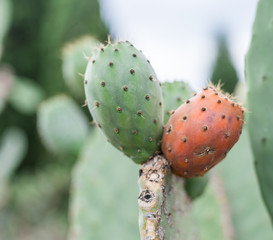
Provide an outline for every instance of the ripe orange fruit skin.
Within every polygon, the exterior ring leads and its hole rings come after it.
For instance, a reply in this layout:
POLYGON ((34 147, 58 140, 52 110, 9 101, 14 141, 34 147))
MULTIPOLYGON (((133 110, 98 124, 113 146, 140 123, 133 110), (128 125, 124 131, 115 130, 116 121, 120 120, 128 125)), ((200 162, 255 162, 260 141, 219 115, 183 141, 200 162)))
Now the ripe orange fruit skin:
POLYGON ((224 158, 228 152, 239 139, 243 125, 243 111, 242 107, 234 102, 228 97, 221 93, 220 90, 213 87, 207 87, 200 93, 188 100, 177 109, 171 117, 165 127, 162 140, 162 151, 171 164, 174 174, 187 178, 201 176, 218 163, 224 158))

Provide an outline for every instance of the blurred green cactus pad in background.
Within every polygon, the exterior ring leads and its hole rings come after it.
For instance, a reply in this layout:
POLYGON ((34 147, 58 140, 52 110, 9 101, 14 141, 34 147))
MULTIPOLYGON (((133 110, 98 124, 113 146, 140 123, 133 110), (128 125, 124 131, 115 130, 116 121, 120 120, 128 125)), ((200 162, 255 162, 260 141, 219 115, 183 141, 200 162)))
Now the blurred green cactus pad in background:
POLYGON ((138 208, 136 202, 138 191, 136 183, 138 178, 138 166, 130 163, 125 156, 108 143, 102 133, 96 128, 86 141, 82 152, 72 175, 72 186, 70 208, 70 227, 69 240, 85 240, 92 239, 101 240, 110 239, 115 240, 124 239, 139 240, 138 225, 138 208))
POLYGON ((271 226, 269 217, 259 192, 259 187, 257 179, 255 175, 255 169, 253 165, 253 158, 249 136, 246 126, 238 142, 229 153, 225 160, 216 167, 218 173, 222 183, 220 191, 224 190, 226 196, 220 195, 228 200, 223 202, 223 203, 232 218, 232 223, 236 240, 273 239, 273 230, 271 226))
POLYGON ((0 209, 5 202, 7 198, 9 188, 8 186, 11 175, 12 175, 25 156, 27 149, 28 142, 26 135, 24 131, 16 127, 11 127, 6 129, 1 137, 0 142, 0 209))
POLYGON ((45 93, 43 89, 35 82, 32 80, 26 78, 20 77, 15 76, 14 86, 13 87, 11 93, 9 97, 9 103, 19 112, 23 114, 29 115, 34 114, 37 112, 38 106, 42 101, 45 97, 45 93))
POLYGON ((0 60, 1 58, 1 57, 3 49, 2 50, 3 45, 3 41, 9 26, 11 16, 11 12, 12 8, 11 1, 9 0, 0 0, 0 60))
POLYGON ((70 154, 74 156, 77 156, 82 146, 86 139, 88 132, 88 120, 78 105, 69 97, 65 95, 58 95, 43 102, 40 106, 38 112, 38 130, 42 140, 47 148, 51 151, 55 153, 62 154, 70 154))
POLYGON ((200 240, 221 239, 247 240, 268 239, 273 239, 273 232, 268 214, 265 207, 262 203, 262 199, 259 193, 259 188, 257 180, 255 176, 254 166, 251 164, 253 160, 249 138, 247 129, 245 128, 238 142, 230 152, 224 161, 219 164, 216 168, 212 170, 211 177, 208 185, 203 194, 193 202, 193 208, 199 232, 200 240))
POLYGON ((94 37, 88 36, 84 36, 72 42, 65 45, 62 56, 63 62, 62 67, 63 77, 66 83, 70 90, 78 99, 83 100, 84 98, 84 88, 83 83, 84 79, 83 77, 88 61, 88 59, 92 53, 95 47, 99 45, 99 43, 94 37))
POLYGON ((14 84, 14 76, 12 71, 9 66, 4 65, 0 65, 0 116, 1 114, 1 113, 4 109, 7 103, 7 101, 12 91, 14 84))

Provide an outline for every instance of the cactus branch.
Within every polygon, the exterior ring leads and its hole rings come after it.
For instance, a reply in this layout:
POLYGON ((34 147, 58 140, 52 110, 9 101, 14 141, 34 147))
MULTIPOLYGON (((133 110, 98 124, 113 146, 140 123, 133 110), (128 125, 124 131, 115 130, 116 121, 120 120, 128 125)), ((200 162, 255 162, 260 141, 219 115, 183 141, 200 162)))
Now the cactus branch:
POLYGON ((173 175, 171 173, 169 164, 163 155, 158 155, 146 163, 143 164, 139 172, 139 177, 138 184, 140 189, 140 193, 138 198, 139 212, 139 224, 141 239, 142 240, 182 239, 197 239, 197 236, 193 222, 193 218, 191 214, 191 206, 190 201, 184 191, 184 179, 173 175))

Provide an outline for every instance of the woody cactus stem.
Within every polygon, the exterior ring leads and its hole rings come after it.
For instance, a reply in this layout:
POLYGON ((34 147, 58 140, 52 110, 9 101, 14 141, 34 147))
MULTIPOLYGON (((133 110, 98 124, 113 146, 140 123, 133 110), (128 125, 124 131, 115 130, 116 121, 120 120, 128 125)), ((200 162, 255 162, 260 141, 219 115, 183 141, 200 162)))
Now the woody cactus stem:
POLYGON ((171 172, 169 164, 163 155, 158 155, 146 163, 144 163, 139 171, 139 177, 138 184, 140 189, 140 193, 138 198, 139 212, 139 224, 141 240, 156 240, 171 239, 175 240, 182 239, 196 239, 196 234, 190 209, 191 209, 190 202, 183 188, 184 182, 183 178, 175 177, 171 172))

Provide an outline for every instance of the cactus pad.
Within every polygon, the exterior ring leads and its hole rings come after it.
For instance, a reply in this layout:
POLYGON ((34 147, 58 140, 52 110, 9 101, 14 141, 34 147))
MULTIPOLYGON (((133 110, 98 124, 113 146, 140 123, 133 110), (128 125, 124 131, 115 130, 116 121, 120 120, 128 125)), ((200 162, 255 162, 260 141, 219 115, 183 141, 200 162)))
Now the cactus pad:
POLYGON ((138 191, 134 186, 137 179, 138 171, 138 166, 128 161, 126 156, 106 142, 105 138, 99 129, 94 129, 85 142, 82 152, 73 171, 70 207, 70 226, 69 240, 75 240, 75 235, 77 240, 86 240, 90 239, 101 240, 109 239, 114 240, 131 238, 130 240, 139 240, 137 219, 138 213, 136 202, 138 191))
POLYGON ((258 5, 256 17, 253 28, 253 34, 250 46, 246 59, 246 66, 245 70, 249 93, 247 97, 249 113, 248 123, 250 138, 254 156, 256 170, 262 194, 273 223, 273 176, 272 172, 273 166, 273 139, 272 122, 273 116, 272 105, 273 83, 273 4, 273 0, 261 0, 258 5))

